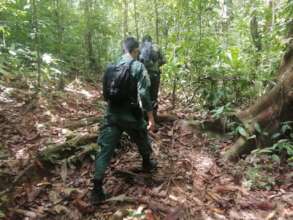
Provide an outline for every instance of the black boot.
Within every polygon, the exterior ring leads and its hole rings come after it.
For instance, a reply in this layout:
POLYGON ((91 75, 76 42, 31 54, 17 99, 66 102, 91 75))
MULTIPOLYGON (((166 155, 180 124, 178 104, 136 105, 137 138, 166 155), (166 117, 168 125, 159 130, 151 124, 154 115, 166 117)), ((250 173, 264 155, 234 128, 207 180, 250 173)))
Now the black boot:
POLYGON ((148 159, 143 159, 143 165, 142 163, 143 171, 148 172, 150 172, 156 169, 157 167, 157 161, 153 159, 147 158, 148 159))
POLYGON ((91 201, 93 205, 96 205, 100 203, 106 199, 106 197, 102 187, 102 180, 98 180, 94 179, 93 181, 94 185, 94 187, 92 191, 91 197, 91 201))

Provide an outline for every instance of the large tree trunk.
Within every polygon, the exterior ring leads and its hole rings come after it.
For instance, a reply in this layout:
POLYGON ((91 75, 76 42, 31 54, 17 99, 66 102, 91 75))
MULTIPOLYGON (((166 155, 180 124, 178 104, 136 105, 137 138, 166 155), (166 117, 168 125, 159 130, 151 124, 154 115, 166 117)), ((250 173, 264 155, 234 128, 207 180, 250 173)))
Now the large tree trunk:
POLYGON ((292 27, 289 36, 289 40, 288 49, 284 56, 278 72, 278 81, 274 88, 261 98, 253 105, 247 109, 236 114, 236 117, 242 122, 250 136, 255 135, 255 138, 250 138, 241 136, 225 154, 224 158, 228 160, 234 160, 244 154, 248 153, 259 145, 265 146, 272 143, 271 135, 280 129, 280 123, 293 120, 293 53, 292 27), (260 127, 262 132, 258 132, 256 127, 260 127))

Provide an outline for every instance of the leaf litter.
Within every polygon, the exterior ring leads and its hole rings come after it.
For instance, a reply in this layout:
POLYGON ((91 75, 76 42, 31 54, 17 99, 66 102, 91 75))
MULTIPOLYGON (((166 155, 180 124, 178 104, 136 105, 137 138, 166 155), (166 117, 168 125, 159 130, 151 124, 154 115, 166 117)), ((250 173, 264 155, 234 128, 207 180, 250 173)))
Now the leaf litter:
MULTIPOLYGON (((56 167, 45 167, 49 174, 28 176, 23 183, 17 185, 8 198, 1 194, 0 201, 1 208, 0 215, 5 219, 143 219, 149 220, 158 219, 174 220, 179 219, 250 219, 293 219, 293 196, 292 183, 283 190, 281 186, 272 190, 256 190, 248 188, 243 185, 243 175, 236 175, 238 167, 233 164, 226 164, 221 161, 220 152, 215 152, 211 146, 219 146, 219 151, 223 150, 230 140, 210 138, 207 134, 198 129, 197 123, 190 122, 190 118, 199 121, 203 120, 203 115, 179 104, 173 111, 170 100, 162 98, 160 109, 162 115, 172 115, 173 120, 161 122, 157 133, 150 134, 153 143, 154 153, 159 163, 158 170, 151 175, 144 174, 139 171, 141 160, 134 145, 127 136, 123 135, 121 146, 117 151, 106 174, 105 183, 105 189, 112 196, 98 207, 93 207, 89 200, 94 161, 90 158, 82 161, 78 164, 62 163, 56 167)), ((69 133, 93 133, 98 132, 99 123, 69 130, 64 127, 68 121, 78 121, 85 118, 103 115, 104 104, 102 104, 100 90, 91 85, 75 80, 66 88, 64 93, 43 94, 38 98, 34 107, 28 111, 24 110, 31 101, 26 91, 21 91, 17 97, 13 95, 12 88, 6 89, 1 87, 1 91, 6 91, 1 100, 0 115, 0 139, 1 174, 4 178, 0 185, 2 191, 13 179, 27 165, 38 150, 50 143, 63 143, 69 133)))

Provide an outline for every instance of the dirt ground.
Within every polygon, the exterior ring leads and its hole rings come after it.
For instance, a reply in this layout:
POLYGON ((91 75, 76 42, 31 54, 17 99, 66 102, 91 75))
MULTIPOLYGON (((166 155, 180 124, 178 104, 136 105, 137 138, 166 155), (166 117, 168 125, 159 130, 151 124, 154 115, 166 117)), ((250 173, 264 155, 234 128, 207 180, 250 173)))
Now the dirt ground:
MULTIPOLYGON (((216 219, 254 220, 293 219, 293 191, 292 170, 280 167, 273 167, 271 172, 279 183, 268 189, 258 189, 250 186, 251 181, 244 174, 247 170, 247 160, 253 160, 253 156, 236 164, 228 164, 221 161, 221 154, 232 142, 231 138, 214 135, 200 130, 188 121, 193 120, 201 121, 206 116, 178 104, 175 110, 171 110, 171 104, 167 95, 162 94, 160 104, 160 113, 176 116, 176 120, 164 121, 158 124, 158 132, 150 134, 153 145, 154 154, 159 163, 158 170, 149 175, 140 171, 141 161, 136 148, 130 141, 127 136, 123 135, 121 146, 116 152, 106 175, 105 184, 105 189, 111 197, 98 207, 92 207, 89 200, 94 162, 94 154, 74 164, 62 159, 56 166, 46 166, 40 163, 36 164, 41 172, 27 175, 23 180, 14 186, 11 193, 0 194, 0 218, 7 219, 162 219, 170 220, 181 219, 201 220, 216 219)), ((99 123, 72 129, 67 128, 66 124, 95 116, 102 116, 106 105, 102 102, 100 90, 91 85, 75 80, 65 88, 65 92, 53 92, 48 89, 38 99, 34 99, 28 90, 0 86, 0 191, 4 191, 15 179, 32 161, 36 154, 50 144, 61 143, 74 134, 98 134, 99 123)), ((269 162, 263 159, 264 165, 269 162)))

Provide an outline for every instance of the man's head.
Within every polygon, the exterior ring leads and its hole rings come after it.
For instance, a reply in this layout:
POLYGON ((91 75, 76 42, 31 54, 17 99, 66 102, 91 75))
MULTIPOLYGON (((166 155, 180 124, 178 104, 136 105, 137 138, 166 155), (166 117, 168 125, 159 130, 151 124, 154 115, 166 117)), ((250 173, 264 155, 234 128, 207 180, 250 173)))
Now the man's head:
POLYGON ((142 42, 152 42, 152 37, 149 35, 145 35, 142 40, 142 42))
POLYGON ((123 43, 123 48, 125 52, 126 53, 130 54, 134 59, 137 59, 139 54, 139 44, 137 40, 133 37, 129 37, 125 39, 123 43))

